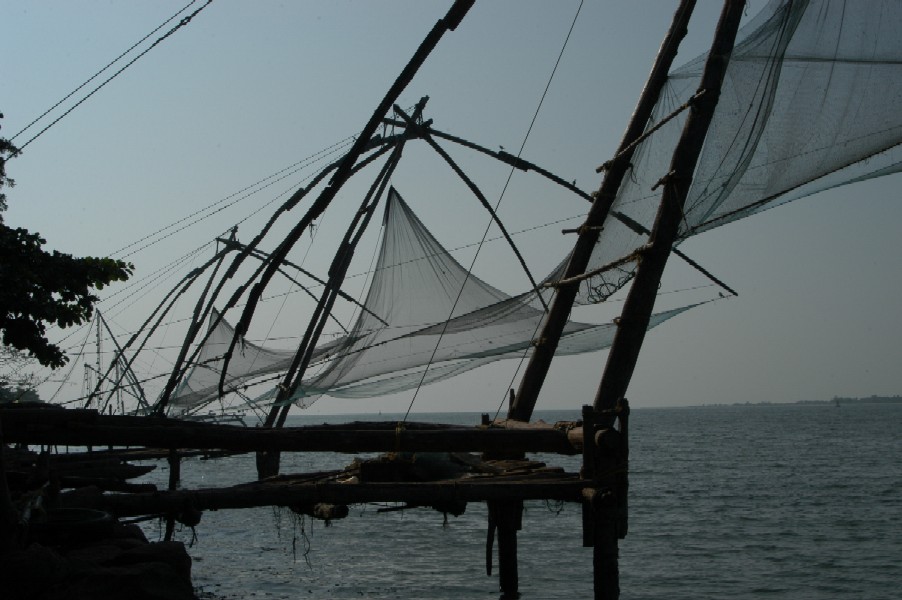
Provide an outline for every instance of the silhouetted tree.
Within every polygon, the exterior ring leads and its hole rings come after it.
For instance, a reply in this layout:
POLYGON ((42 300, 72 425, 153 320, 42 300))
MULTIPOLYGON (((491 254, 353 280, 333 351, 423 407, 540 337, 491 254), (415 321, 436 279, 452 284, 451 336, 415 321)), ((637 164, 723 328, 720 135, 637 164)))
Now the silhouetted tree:
POLYGON ((6 160, 17 152, 15 146, 7 140, 0 138, 0 328, 3 344, 28 353, 43 365, 55 368, 64 365, 67 359, 61 349, 47 340, 46 329, 49 324, 64 328, 89 321, 97 298, 93 293, 114 281, 124 281, 131 275, 133 267, 129 263, 109 258, 85 257, 79 258, 56 251, 49 252, 43 248, 45 241, 40 235, 21 228, 8 227, 3 220, 2 212, 6 207, 5 187, 12 187, 14 182, 6 175, 6 160))

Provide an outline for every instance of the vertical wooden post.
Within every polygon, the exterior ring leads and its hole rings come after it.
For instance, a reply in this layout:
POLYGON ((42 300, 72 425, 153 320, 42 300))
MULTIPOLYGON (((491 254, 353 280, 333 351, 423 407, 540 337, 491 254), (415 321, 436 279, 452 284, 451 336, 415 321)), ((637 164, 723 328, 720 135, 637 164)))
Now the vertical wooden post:
POLYGON ((621 517, 620 506, 626 492, 621 485, 621 472, 625 470, 622 454, 623 446, 619 432, 613 429, 614 418, 612 413, 600 413, 591 406, 583 406, 584 461, 582 475, 592 486, 584 490, 583 515, 583 545, 593 547, 593 575, 594 599, 599 600, 617 600, 619 596, 619 554, 618 539, 623 537, 620 527, 621 517))
POLYGON ((523 502, 519 500, 511 500, 507 501, 493 501, 488 503, 490 514, 490 521, 496 525, 497 529, 499 572, 499 583, 502 600, 512 600, 520 597, 519 590, 517 542, 517 533, 522 527, 523 502))
POLYGON ((624 398, 620 402, 617 408, 620 438, 620 444, 618 460, 619 464, 616 483, 618 507, 617 535, 619 539, 624 539, 628 532, 628 500, 629 478, 629 444, 628 440, 630 407, 628 401, 624 398))
MULTIPOLYGON (((594 408, 590 405, 584 405, 582 409, 583 435, 583 465, 581 469, 581 477, 585 480, 595 482, 595 453, 594 449, 595 415, 594 408)), ((590 502, 586 501, 582 505, 583 547, 594 547, 594 535, 595 527, 594 510, 590 502)))
MULTIPOLYGON (((180 456, 177 448, 171 448, 168 457, 169 470, 168 487, 169 491, 174 491, 177 487, 180 480, 180 456)), ((175 515, 170 513, 167 517, 164 541, 171 541, 174 534, 175 522, 175 515)))
POLYGON ((594 513, 595 522, 593 556, 594 594, 595 600, 618 600, 620 596, 619 577, 619 551, 616 524, 616 495, 608 491, 602 493, 594 513))

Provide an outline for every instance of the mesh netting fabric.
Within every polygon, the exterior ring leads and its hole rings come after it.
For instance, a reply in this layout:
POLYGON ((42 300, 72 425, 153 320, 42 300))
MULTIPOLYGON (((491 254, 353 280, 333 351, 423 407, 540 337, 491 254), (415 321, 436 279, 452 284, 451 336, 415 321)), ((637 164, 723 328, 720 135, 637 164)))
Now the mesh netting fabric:
MULTIPOLYGON (((833 186, 898 172, 902 163, 902 112, 895 106, 902 90, 902 2, 891 0, 853 2, 846 0, 774 0, 741 31, 685 204, 680 239, 833 186)), ((534 293, 511 297, 470 274, 446 252, 393 189, 387 203, 383 241, 371 286, 362 310, 348 335, 316 350, 313 370, 290 401, 309 404, 318 394, 358 397, 393 393, 450 377, 489 362, 526 353, 544 314, 536 305, 534 293)), ((637 147, 632 166, 612 207, 613 216, 623 215, 651 231, 662 193, 652 188, 666 175, 688 113, 684 112, 653 133, 637 147)), ((172 400, 175 410, 188 410, 218 397, 219 356, 235 332, 222 320, 172 400)), ((253 379, 285 371, 295 353, 271 350, 245 343, 241 355, 233 358, 225 390, 239 389, 253 379)), ((697 93, 706 56, 700 56, 671 73, 648 128, 663 120, 697 93)), ((609 218, 590 262, 589 271, 629 256, 648 240, 621 221, 609 218)), ((612 326, 570 322, 564 332, 559 353, 589 352, 609 346, 612 326)), ((601 302, 628 282, 635 265, 628 262, 582 283, 578 303, 601 302)), ((652 324, 660 323, 686 308, 654 316, 652 324)), ((559 269, 545 280, 558 277, 559 269)))
MULTIPOLYGON (((355 398, 384 395, 439 381, 503 358, 518 358, 528 351, 545 312, 536 307, 535 292, 510 296, 472 275, 444 249, 394 189, 389 191, 381 246, 366 300, 348 334, 317 348, 311 367, 311 374, 288 401, 308 406, 320 395, 355 398)), ((198 357, 198 362, 177 389, 171 402, 174 412, 194 409, 218 398, 218 384, 222 363, 221 354, 227 349, 235 330, 216 314, 211 319, 212 329, 198 357)), ((229 366, 225 391, 236 391, 265 376, 286 372, 295 352, 266 349, 245 341, 229 366)), ((616 328, 612 325, 569 322, 559 345, 560 354, 577 354, 609 347, 616 328)), ((651 326, 661 323, 692 306, 654 315, 651 326)), ((257 404, 275 399, 274 389, 254 399, 257 404)))
MULTIPOLYGON (((821 190, 901 170, 902 114, 896 107, 902 92, 902 4, 896 0, 853 2, 846 0, 771 1, 764 11, 743 28, 731 58, 717 108, 700 157, 685 206, 681 239, 821 190)), ((650 231, 662 193, 651 189, 668 172, 672 155, 686 119, 685 112, 654 133, 637 148, 630 171, 611 210, 627 215, 650 231)), ((706 56, 700 56, 672 73, 656 107, 649 129, 697 93, 706 56)), ((644 236, 609 218, 590 263, 589 271, 626 256, 647 241, 644 236)), ((578 303, 602 301, 627 281, 629 268, 597 276, 584 284, 578 303)))

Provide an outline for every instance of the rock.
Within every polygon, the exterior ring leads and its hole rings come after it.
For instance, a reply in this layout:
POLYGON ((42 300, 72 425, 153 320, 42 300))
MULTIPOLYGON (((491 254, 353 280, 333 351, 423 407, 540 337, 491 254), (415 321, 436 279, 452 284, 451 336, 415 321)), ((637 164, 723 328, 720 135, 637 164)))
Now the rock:
POLYGON ((41 598, 43 593, 56 582, 65 580, 70 571, 70 563, 52 549, 37 544, 33 544, 25 550, 8 554, 4 558, 3 567, 0 571, 0 587, 3 591, 3 597, 11 600, 41 598))
POLYGON ((97 568, 82 571, 62 584, 55 586, 40 600, 196 600, 190 580, 186 581, 170 564, 159 562, 145 562, 121 566, 97 568))
POLYGON ((191 559, 181 542, 148 543, 132 538, 113 538, 74 548, 63 556, 53 549, 33 543, 28 549, 6 556, 0 575, 0 587, 4 600, 180 600, 196 600, 191 581, 191 559))

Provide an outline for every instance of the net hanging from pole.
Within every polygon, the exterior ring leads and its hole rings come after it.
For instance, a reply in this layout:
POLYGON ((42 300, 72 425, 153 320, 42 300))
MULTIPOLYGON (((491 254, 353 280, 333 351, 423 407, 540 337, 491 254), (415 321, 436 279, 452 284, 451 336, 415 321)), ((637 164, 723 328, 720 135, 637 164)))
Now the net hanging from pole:
MULTIPOLYGON (((312 362, 317 371, 303 382, 292 402, 307 407, 321 395, 350 398, 377 396, 409 390, 418 385, 439 337, 441 341, 423 382, 427 384, 437 382, 500 359, 518 358, 531 346, 536 327, 544 315, 533 291, 512 297, 467 272, 432 235, 394 188, 389 191, 381 245, 364 306, 347 334, 317 348, 312 362), (444 325, 460 287, 464 287, 448 325, 444 325)), ((197 363, 182 381, 170 401, 172 411, 185 414, 217 399, 222 356, 235 331, 226 321, 213 314, 210 324, 218 322, 198 355, 197 363)), ((230 363, 225 390, 242 390, 256 379, 287 370, 295 351, 271 350, 245 341, 230 363)), ((607 348, 613 340, 614 324, 568 323, 558 351, 564 354, 577 354, 607 348)), ((654 315, 652 327, 692 307, 688 306, 654 315)), ((276 390, 271 389, 253 400, 257 403, 272 402, 276 390)))
MULTIPOLYGON (((774 0, 741 31, 729 65, 718 104, 687 199, 679 240, 804 196, 849 183, 902 171, 902 112, 897 109, 902 93, 902 3, 895 0, 852 1, 846 0, 774 0)), ((652 189, 667 174, 673 151, 687 117, 685 111, 638 145, 631 169, 611 209, 651 230, 662 191, 652 189)), ((697 93, 706 56, 702 55, 671 73, 648 130, 697 93)), ((589 270, 627 256, 646 241, 645 236, 614 219, 608 219, 590 262, 589 270)), ((596 276, 583 284, 577 302, 583 304, 602 301, 628 281, 634 265, 596 276)))

